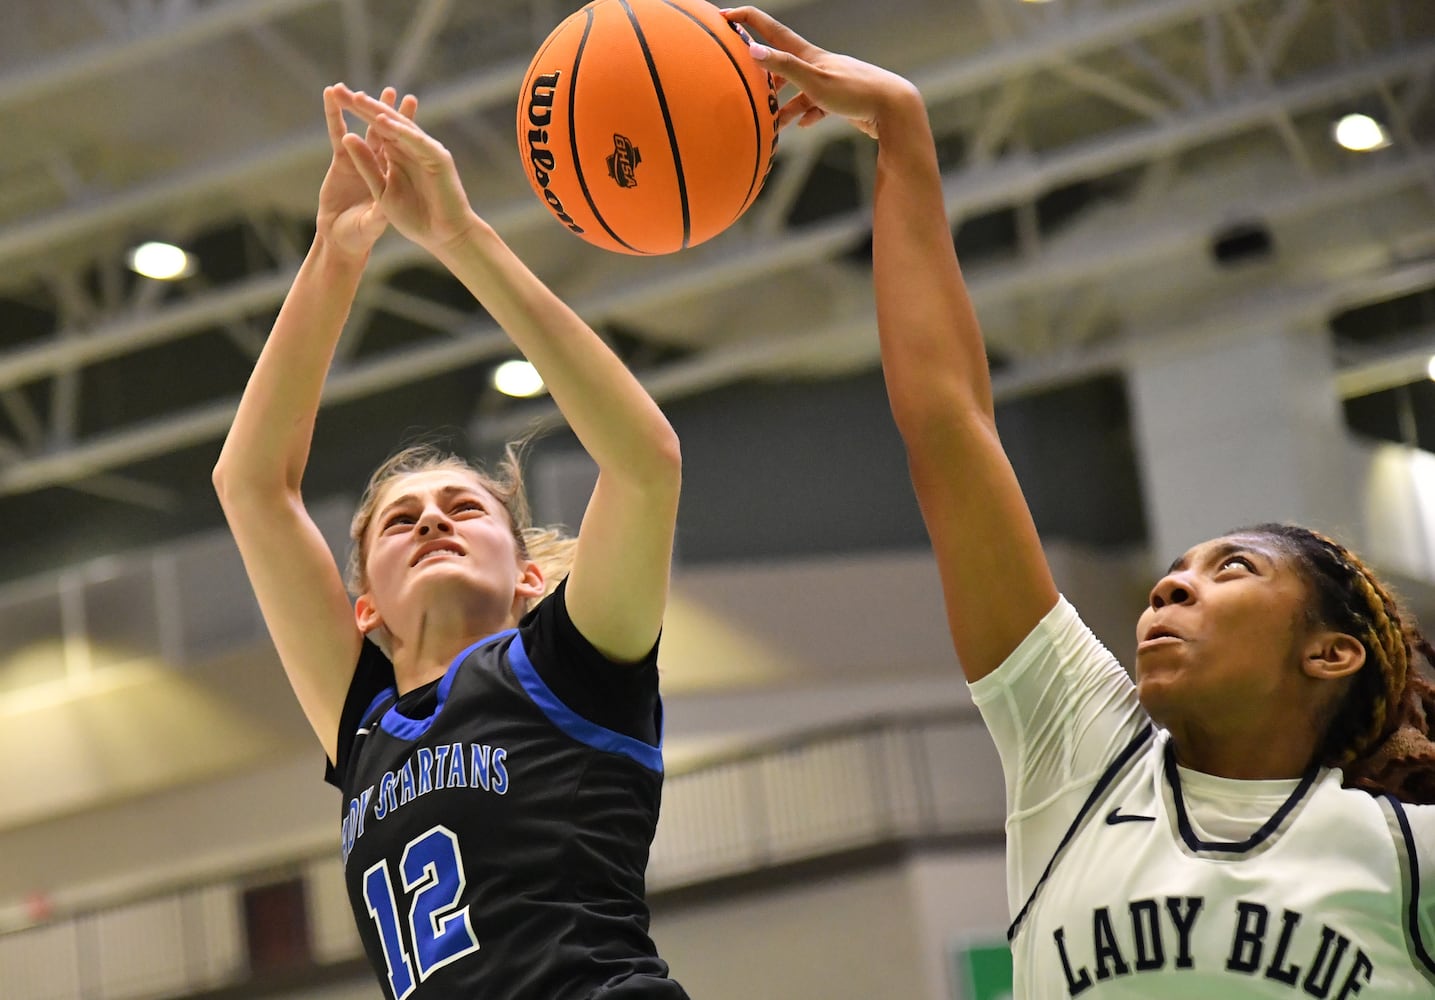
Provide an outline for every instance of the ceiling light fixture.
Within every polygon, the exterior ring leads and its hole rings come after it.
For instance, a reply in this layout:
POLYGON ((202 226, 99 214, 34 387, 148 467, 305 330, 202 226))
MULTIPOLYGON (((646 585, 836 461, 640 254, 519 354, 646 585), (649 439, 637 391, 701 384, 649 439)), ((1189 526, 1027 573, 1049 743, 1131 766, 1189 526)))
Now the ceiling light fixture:
POLYGON ((535 396, 544 391, 544 383, 535 368, 526 360, 511 360, 502 363, 495 368, 492 377, 493 384, 500 392, 513 397, 527 398, 535 396))
POLYGON ((1385 148, 1391 145, 1389 133, 1379 121, 1367 115, 1359 113, 1351 113, 1340 118, 1333 127, 1333 137, 1338 144, 1349 151, 1366 152, 1385 148))
POLYGON ((195 267, 193 258, 181 248, 172 244, 156 241, 148 241, 134 247, 127 252, 126 258, 128 266, 137 274, 155 280, 166 281, 179 279, 194 273, 195 267))

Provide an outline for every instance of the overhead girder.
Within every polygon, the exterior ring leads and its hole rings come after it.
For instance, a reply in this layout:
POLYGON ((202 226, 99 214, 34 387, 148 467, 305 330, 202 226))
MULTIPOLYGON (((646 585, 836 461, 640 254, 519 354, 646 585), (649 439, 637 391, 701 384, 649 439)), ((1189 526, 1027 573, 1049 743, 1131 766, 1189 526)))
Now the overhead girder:
POLYGON ((62 90, 84 86, 189 48, 204 44, 336 0, 232 0, 228 2, 207 4, 189 13, 168 17, 155 29, 85 45, 57 56, 0 75, 0 111, 28 101, 34 101, 62 90))
MULTIPOLYGON (((0 467, 0 497, 67 483, 223 435, 232 418, 236 401, 228 400, 91 438, 54 452, 15 459, 0 467)), ((572 304, 592 324, 634 310, 684 298, 699 279, 710 290, 716 282, 731 287, 803 261, 828 259, 864 239, 870 225, 865 212, 859 211, 802 232, 728 254, 699 274, 687 271, 593 295, 572 304)), ((789 334, 779 331, 716 348, 645 375, 660 395, 679 395, 727 384, 763 369, 776 371, 841 343, 856 358, 865 352, 851 343, 859 333, 866 341, 865 358, 877 360, 872 318, 864 316, 789 334)), ((984 269, 969 276, 972 296, 980 311, 1001 299, 1038 292, 1054 283, 1096 278, 1121 262, 1166 254, 1209 238, 1208 221, 1185 225, 1171 224, 1152 232, 1111 229, 1076 253, 1052 253, 1049 267, 1041 258, 984 269)), ((487 322, 456 333, 452 338, 334 371, 325 385, 324 404, 332 405, 501 356, 512 349, 505 334, 487 322)), ((1404 163, 1380 167, 1276 193, 1261 202, 1272 221, 1287 221, 1354 198, 1368 198, 1415 183, 1435 165, 1435 152, 1404 163)), ((1306 321, 1312 309, 1331 311, 1374 299, 1392 288, 1390 275, 1358 275, 1306 295, 1271 321, 1306 321)), ((503 435, 533 415, 533 408, 521 408, 515 418, 491 423, 503 435)), ((1435 278, 1435 268, 1423 265, 1416 271, 1398 271, 1407 284, 1411 274, 1435 278)), ((1007 331, 995 326, 987 330, 989 342, 999 348, 1007 331)), ((949 196, 961 190, 961 174, 944 178, 949 196)), ((1189 334, 1189 324, 1174 330, 1149 332, 1153 335, 1189 334)))
MULTIPOLYGON (((1277 108, 1305 108, 1318 106, 1378 81, 1416 71, 1435 59, 1435 41, 1312 80, 1295 82, 1234 102, 1164 122, 1146 124, 1042 158, 1014 153, 976 168, 948 175, 947 194, 949 213, 954 221, 989 210, 1034 199, 1060 185, 1102 176, 1257 126, 1277 108)), ((142 315, 120 317, 88 329, 84 337, 59 336, 35 346, 0 354, 0 389, 180 337, 192 335, 221 320, 277 307, 292 280, 293 270, 285 269, 142 315)), ((527 196, 488 213, 491 224, 511 238, 533 228, 551 225, 548 210, 527 196)), ((422 250, 402 240, 381 245, 369 267, 370 275, 380 277, 428 259, 422 250)), ((967 71, 955 65, 916 75, 928 100, 949 98, 967 71)), ((707 278, 712 262, 677 277, 687 291, 727 287, 719 275, 707 278)), ((852 218, 847 227, 853 240, 866 226, 861 218, 852 218)), ((802 142, 821 141, 814 129, 794 134, 802 142)), ((0 259, 8 248, 4 234, 0 234, 0 259)), ((740 253, 763 252, 742 246, 740 253)), ((787 256, 778 250, 778 265, 787 256)), ((811 259, 803 252, 795 261, 811 259)))
MULTIPOLYGON (((0 264, 34 258, 53 245, 92 237, 95 232, 138 223, 167 207, 213 198, 307 163, 319 162, 329 153, 326 132, 318 126, 227 161, 184 170, 106 198, 75 205, 0 229, 0 264)), ((954 61, 928 83, 933 99, 974 93, 1011 75, 1033 72, 1060 56, 1073 57, 1196 18, 1211 8, 1212 0, 1162 0, 1074 18, 991 47, 974 56, 954 61)), ((454 117, 513 100, 527 66, 527 57, 438 86, 424 95, 424 119, 429 127, 440 126, 454 117)), ((786 145, 817 140, 825 131, 820 125, 811 139, 796 131, 783 139, 786 145)), ((269 0, 268 5, 280 9, 323 0, 269 0)), ((1244 5, 1254 0, 1214 0, 1223 7, 1244 5)), ((7 100, 0 80, 0 107, 7 100)), ((773 11, 792 4, 767 4, 773 11)))
MULTIPOLYGON (((1403 156, 1327 177, 1310 162, 1295 131, 1295 117, 1372 92, 1391 104, 1392 83, 1411 80, 1403 111, 1429 82, 1435 39, 1410 37, 1385 53, 1357 45, 1344 61, 1302 77, 1275 75, 1295 28, 1312 13, 1310 0, 1286 0, 1261 38, 1239 35, 1250 71, 1237 88, 1215 52, 1225 23, 1255 0, 1149 0, 1143 3, 1047 14, 1042 23, 965 55, 908 71, 933 107, 1047 73, 1075 92, 1094 95, 1142 120, 1038 155, 1001 146, 1031 94, 1010 88, 988 118, 984 152, 944 177, 951 221, 1015 207, 1032 230, 1034 202, 1053 189, 1134 167, 1159 165, 1187 151, 1253 131, 1274 130, 1297 165, 1296 182, 1266 194, 1257 207, 1272 222, 1336 212, 1348 202, 1378 198, 1424 183, 1434 192, 1435 165, 1404 124, 1403 156), (1193 86, 1141 43, 1189 21, 1203 28, 1210 79, 1193 86), (1151 98, 1084 61, 1113 51, 1169 86, 1151 98)), ((778 153, 786 160, 782 204, 761 206, 731 236, 639 281, 608 282, 598 294, 570 296, 583 316, 597 324, 842 257, 866 239, 871 224, 865 207, 798 229, 784 229, 777 209, 788 208, 826 143, 848 140, 840 122, 785 133, 778 153)), ((108 308, 90 302, 88 314, 45 339, 0 355, 0 393, 12 415, 21 400, 12 390, 48 377, 58 403, 75 395, 82 367, 227 325, 237 338, 243 321, 277 307, 292 280, 293 267, 284 265, 172 305, 108 308)), ((227 191, 249 199, 264 180, 321 162, 329 149, 323 129, 299 131, 229 162, 198 166, 0 228, 0 261, 15 279, 51 253, 187 206, 224 202, 227 191)), ((233 400, 222 400, 86 439, 30 433, 0 444, 0 497, 70 483, 220 436, 232 418, 233 400)), ((1127 266, 1176 255, 1209 238, 1209 220, 1163 220, 1148 212, 1142 225, 1115 225, 1076 250, 1026 238, 1020 260, 973 275, 973 294, 982 308, 1097 282, 1127 266)), ((754 374, 800 367, 826 350, 858 363, 876 363, 870 317, 861 315, 737 344, 721 343, 644 375, 659 395, 686 394, 754 374)), ((508 352, 508 340, 488 323, 456 328, 445 322, 447 335, 397 354, 335 365, 325 403, 356 399, 508 352)), ((174 45, 192 45, 271 24, 326 0, 236 0, 175 19, 157 33, 174 45)), ((512 101, 527 61, 516 60, 424 90, 425 121, 440 126, 512 101)), ((117 42, 107 61, 82 70, 64 57, 0 80, 0 107, 142 64, 155 50, 135 42, 117 42)), ((502 186, 499 201, 483 213, 506 236, 519 241, 553 224, 535 199, 502 186)), ((444 0, 428 0, 394 53, 394 68, 410 70, 446 13, 444 0)), ((420 249, 396 238, 379 245, 368 270, 371 285, 428 259, 420 249)), ((994 348, 1009 346, 1014 333, 998 323, 987 329, 994 348)), ((1082 371, 1090 350, 1060 351, 1061 363, 1082 371)), ((1040 357, 1022 360, 1018 372, 1041 372, 1040 357)), ((803 0, 772 0, 770 10, 803 6, 803 0)), ((55 427, 74 407, 57 406, 50 415, 55 427)), ((1105 364, 1101 348, 1089 354, 1090 364, 1105 364)), ((1364 289, 1378 274, 1350 278, 1364 289)), ((347 0, 345 12, 361 8, 364 0, 347 0)))

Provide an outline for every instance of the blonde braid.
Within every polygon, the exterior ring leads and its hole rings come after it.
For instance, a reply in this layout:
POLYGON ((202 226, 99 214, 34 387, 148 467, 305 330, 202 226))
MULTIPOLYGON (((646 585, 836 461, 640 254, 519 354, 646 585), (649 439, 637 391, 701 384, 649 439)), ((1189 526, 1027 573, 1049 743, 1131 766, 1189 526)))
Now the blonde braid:
POLYGON ((1356 673, 1328 725, 1318 761, 1342 769, 1345 786, 1395 796, 1411 803, 1435 803, 1435 741, 1430 728, 1435 719, 1435 684, 1426 674, 1435 663, 1435 650, 1413 621, 1406 621, 1396 598, 1363 561, 1335 540, 1298 525, 1264 524, 1234 532, 1263 535, 1285 548, 1300 565, 1314 597, 1309 624, 1338 629, 1360 640, 1366 652, 1366 665, 1356 673))
POLYGON ((1379 583, 1365 564, 1350 552, 1339 547, 1354 572, 1354 587, 1370 609, 1371 625, 1362 640, 1374 653, 1383 683, 1375 692, 1373 711, 1361 738, 1345 750, 1340 763, 1348 763, 1363 755, 1389 735, 1389 722, 1405 691, 1410 655, 1410 649, 1398 611, 1390 595, 1379 583))
MULTIPOLYGON (((540 527, 527 527, 522 531, 523 546, 522 555, 538 563, 544 575, 545 585, 544 597, 550 594, 568 574, 572 566, 577 546, 577 539, 567 534, 560 525, 540 527)), ((530 602, 530 607, 538 602, 530 602)))

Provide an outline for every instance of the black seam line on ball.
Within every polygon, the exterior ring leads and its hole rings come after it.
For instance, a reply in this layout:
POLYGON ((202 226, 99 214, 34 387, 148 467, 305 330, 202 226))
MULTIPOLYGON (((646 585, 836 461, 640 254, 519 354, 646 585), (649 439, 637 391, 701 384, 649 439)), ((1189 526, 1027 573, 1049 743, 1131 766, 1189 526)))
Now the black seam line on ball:
POLYGON ((691 219, 686 182, 672 118, 652 54, 637 18, 627 0, 619 0, 627 14, 645 58, 667 132, 676 175, 681 209, 683 233, 681 246, 685 248, 689 246, 691 235, 691 219))
POLYGON ((739 218, 748 207, 755 196, 757 186, 761 178, 759 168, 764 151, 761 124, 756 99, 746 77, 736 59, 719 36, 690 11, 683 8, 671 0, 662 0, 665 4, 691 20, 717 44, 735 71, 747 97, 753 121, 754 135, 754 150, 753 171, 747 193, 729 224, 739 218))
POLYGON ((644 253, 623 240, 609 225, 595 203, 584 176, 578 149, 576 130, 576 91, 580 76, 579 68, 594 19, 594 12, 590 7, 586 12, 585 27, 574 56, 569 92, 568 126, 571 156, 576 178, 589 209, 603 230, 617 243, 634 253, 644 253))

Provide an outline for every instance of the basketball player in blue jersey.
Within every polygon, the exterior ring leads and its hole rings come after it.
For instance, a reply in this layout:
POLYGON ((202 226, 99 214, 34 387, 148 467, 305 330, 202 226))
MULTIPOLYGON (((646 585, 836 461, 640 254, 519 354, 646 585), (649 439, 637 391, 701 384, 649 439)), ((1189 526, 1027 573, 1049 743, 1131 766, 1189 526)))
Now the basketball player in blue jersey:
POLYGON ((1339 543, 1298 526, 1262 525, 1204 542, 1181 555, 1152 589, 1138 624, 1134 683, 1056 590, 1025 501, 999 441, 982 338, 955 258, 932 136, 921 96, 910 83, 882 69, 815 47, 759 11, 745 7, 727 14, 770 43, 754 55, 801 91, 780 109, 779 124, 810 124, 829 114, 845 117, 878 141, 874 218, 874 266, 880 340, 889 395, 939 566, 952 636, 974 697, 999 747, 1007 782, 1008 882, 1018 1000, 1211 1000, 1215 998, 1435 998, 1435 993, 1435 690, 1425 675, 1432 649, 1369 568, 1339 543))
POLYGON ((214 472, 214 482, 283 666, 330 763, 328 778, 343 791, 341 838, 348 890, 365 951, 390 1000, 484 997, 511 1000, 679 1000, 686 997, 649 940, 643 877, 658 814, 662 767, 656 649, 666 599, 680 480, 678 439, 656 405, 592 330, 545 287, 471 209, 448 152, 413 121, 417 101, 386 89, 380 101, 337 85, 324 94, 333 157, 319 196, 316 236, 259 358, 214 472), (600 473, 576 539, 564 542, 530 526, 514 456, 492 475, 427 448, 406 449, 375 472, 353 523, 352 606, 337 565, 304 508, 300 487, 325 376, 370 249, 388 224, 433 254, 465 284, 535 366, 600 473), (369 124, 364 138, 348 131, 345 110, 369 124))

